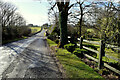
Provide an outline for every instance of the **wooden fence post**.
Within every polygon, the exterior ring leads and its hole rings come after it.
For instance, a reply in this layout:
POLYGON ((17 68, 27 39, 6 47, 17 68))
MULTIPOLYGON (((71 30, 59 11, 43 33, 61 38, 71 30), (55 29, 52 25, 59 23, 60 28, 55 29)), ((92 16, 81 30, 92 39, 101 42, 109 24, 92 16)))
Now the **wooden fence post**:
POLYGON ((98 67, 99 71, 102 67, 103 65, 104 64, 102 60, 102 56, 106 55, 105 54, 105 44, 103 40, 99 41, 101 42, 100 45, 100 51, 99 56, 98 67))
POLYGON ((80 49, 82 49, 82 45, 83 39, 84 38, 80 37, 80 49))

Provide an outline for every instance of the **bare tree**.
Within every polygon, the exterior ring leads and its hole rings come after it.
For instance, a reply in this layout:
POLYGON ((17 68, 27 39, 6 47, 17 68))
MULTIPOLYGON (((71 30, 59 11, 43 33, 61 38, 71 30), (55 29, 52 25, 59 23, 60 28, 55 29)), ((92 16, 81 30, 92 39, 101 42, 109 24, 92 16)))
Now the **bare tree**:
POLYGON ((17 8, 15 6, 5 2, 3 2, 3 5, 1 7, 1 12, 2 18, 1 19, 2 27, 7 26, 8 26, 11 20, 11 16, 12 18, 17 8))
POLYGON ((97 16, 97 23, 98 21, 97 26, 100 26, 98 27, 101 32, 100 31, 101 35, 101 38, 105 40, 105 41, 109 41, 109 43, 112 43, 110 41, 114 41, 114 37, 118 34, 117 30, 119 29, 118 26, 118 22, 117 24, 118 20, 118 10, 114 8, 116 7, 117 9, 117 7, 116 3, 109 1, 107 2, 98 2, 97 4, 101 5, 102 8, 99 10, 98 9, 98 14, 99 14, 101 15, 97 16))
POLYGON ((12 26, 15 25, 22 26, 20 25, 25 25, 25 20, 20 14, 16 13, 17 8, 13 5, 10 3, 4 2, 0 2, 2 5, 0 5, 0 12, 1 10, 0 14, 0 18, 2 19, 0 19, 2 27, 8 26, 8 27, 12 25, 12 26))
POLYGON ((95 5, 94 1, 84 0, 76 0, 76 3, 74 7, 73 8, 72 10, 71 8, 71 13, 73 14, 70 14, 70 19, 72 19, 74 20, 69 22, 72 22, 74 24, 78 23, 76 24, 79 25, 79 29, 78 33, 79 31, 79 36, 77 37, 81 37, 82 33, 81 35, 82 30, 82 26, 86 26, 86 25, 82 23, 86 23, 87 25, 87 23, 92 24, 93 19, 93 15, 94 11, 93 13, 93 7, 96 7, 93 5, 95 5), (76 21, 78 22, 75 22, 76 21))
POLYGON ((2 36, 3 34, 2 40, 7 40, 17 38, 19 38, 25 35, 27 35, 31 32, 30 31, 26 26, 26 22, 24 18, 18 13, 16 12, 17 8, 17 7, 11 4, 12 3, 4 2, 0 1, 0 23, 2 30, 2 36))
POLYGON ((56 24, 58 21, 58 12, 59 14, 57 7, 54 7, 57 5, 53 2, 49 2, 50 8, 48 10, 48 19, 51 25, 52 24, 56 24))

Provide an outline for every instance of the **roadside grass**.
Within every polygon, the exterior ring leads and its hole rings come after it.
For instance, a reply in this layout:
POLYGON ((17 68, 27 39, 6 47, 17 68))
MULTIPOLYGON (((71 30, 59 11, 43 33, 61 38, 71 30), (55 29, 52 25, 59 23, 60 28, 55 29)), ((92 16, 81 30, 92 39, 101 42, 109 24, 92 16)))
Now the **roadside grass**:
POLYGON ((47 41, 50 47, 55 46, 57 46, 57 44, 53 41, 49 39, 47 39, 47 41))
POLYGON ((28 27, 31 29, 31 33, 35 33, 41 30, 41 27, 28 27))
MULTIPOLYGON (((66 74, 67 77, 70 78, 92 78, 90 79, 95 78, 97 78, 104 79, 90 67, 83 62, 82 63, 81 59, 76 56, 77 55, 72 54, 65 49, 58 49, 56 50, 57 52, 55 54, 57 58, 60 62, 65 70, 66 74)), ((47 41, 50 46, 50 47, 54 46, 58 45, 57 44, 49 39, 47 39, 47 41)))

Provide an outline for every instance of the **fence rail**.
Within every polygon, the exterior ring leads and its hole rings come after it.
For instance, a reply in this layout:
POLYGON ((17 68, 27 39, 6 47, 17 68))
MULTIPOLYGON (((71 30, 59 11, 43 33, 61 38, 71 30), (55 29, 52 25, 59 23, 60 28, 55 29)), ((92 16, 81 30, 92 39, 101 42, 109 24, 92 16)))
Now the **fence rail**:
MULTIPOLYGON (((120 47, 114 45, 106 44, 104 45, 108 48, 112 48, 116 50, 119 50, 120 52, 120 47)), ((100 45, 100 42, 96 42, 83 39, 83 41, 87 43, 100 45)), ((80 40, 80 38, 77 39, 80 40)))
MULTIPOLYGON (((89 55, 84 53, 83 55, 89 58, 98 63, 98 69, 101 69, 103 65, 104 66, 107 68, 120 75, 120 71, 115 68, 111 66, 106 63, 105 64, 102 60, 102 56, 105 56, 105 50, 104 52, 105 48, 105 45, 103 41, 100 41, 99 46, 100 44, 100 51, 95 50, 87 47, 83 46, 82 45, 82 42, 84 41, 90 43, 92 42, 85 40, 82 40, 82 38, 80 38, 80 44, 76 44, 79 46, 80 46, 81 49, 81 45, 83 49, 85 49, 96 53, 99 54, 99 59, 97 59, 89 55)), ((92 43, 95 44, 97 43, 92 43)), ((107 56, 108 56, 108 55, 107 54, 107 56)))
MULTIPOLYGON (((120 52, 120 47, 114 45, 106 44, 105 46, 108 48, 112 48, 116 50, 119 50, 120 52)), ((100 42, 96 42, 88 40, 83 39, 84 42, 92 44, 100 45, 100 42)), ((77 40, 80 40, 80 38, 77 38, 77 40)), ((71 38, 69 35, 68 38, 71 38)), ((58 36, 59 38, 61 37, 59 36, 58 36)), ((70 42, 70 41, 69 40, 69 42, 70 42)))
MULTIPOLYGON (((114 48, 112 49, 119 50, 120 52, 120 47, 114 46, 115 45, 105 44, 105 47, 110 48, 114 48)), ((100 45, 100 42, 96 42, 88 40, 83 39, 83 43, 84 42, 92 44, 100 45)), ((89 47, 82 46, 83 48, 96 53, 99 54, 99 51, 93 49, 87 48, 89 47)), ((109 55, 105 54, 105 57, 110 58, 116 61, 119 61, 119 59, 109 55)), ((80 38, 77 38, 78 41, 80 41, 80 38)), ((76 44, 79 46, 80 46, 80 44, 76 44)), ((68 38, 71 38, 69 35, 68 38)), ((61 37, 59 36, 58 36, 59 38, 61 37)), ((70 42, 69 40, 68 42, 70 42)))
MULTIPOLYGON (((106 63, 104 63, 104 65, 107 69, 108 68, 114 72, 120 75, 120 71, 111 66, 106 63)), ((98 59, 95 58, 87 54, 83 54, 84 56, 89 58, 96 62, 98 62, 98 59)))
MULTIPOLYGON (((80 50, 82 48, 96 53, 99 54, 99 59, 97 59, 89 55, 84 53, 83 55, 89 58, 98 63, 98 67, 100 70, 102 66, 105 66, 107 68, 120 75, 120 71, 115 68, 111 66, 106 63, 103 63, 102 58, 102 56, 105 56, 114 60, 118 61, 120 59, 117 59, 113 57, 106 54, 105 53, 104 48, 105 50, 105 46, 102 41, 100 42, 96 42, 87 40, 80 38, 78 38, 76 39, 80 41, 80 44, 76 44, 80 47, 80 50), (100 51, 95 50, 84 46, 82 46, 82 43, 83 41, 87 43, 93 44, 100 45, 100 51)), ((117 50, 120 50, 120 47, 114 46, 115 45, 106 44, 106 47, 110 47, 111 49, 111 47, 117 50)), ((69 35, 68 38, 71 38, 69 35)), ((59 35, 58 37, 60 37, 59 35)), ((70 42, 70 41, 69 40, 69 42, 70 42)))
POLYGON ((96 53, 99 54, 99 51, 93 49, 83 46, 83 48, 96 53))
POLYGON ((88 43, 100 45, 100 42, 96 42, 83 39, 83 41, 88 43))

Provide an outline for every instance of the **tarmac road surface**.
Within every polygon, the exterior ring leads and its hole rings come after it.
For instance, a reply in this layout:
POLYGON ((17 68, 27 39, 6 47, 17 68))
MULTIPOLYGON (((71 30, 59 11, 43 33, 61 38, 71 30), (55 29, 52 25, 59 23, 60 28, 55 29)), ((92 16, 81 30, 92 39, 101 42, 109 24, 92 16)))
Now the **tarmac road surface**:
MULTIPOLYGON (((26 47, 25 48, 22 52, 16 55, 13 61, 12 60, 8 67, 4 70, 1 76, 3 77, 1 78, 62 78, 62 73, 59 71, 58 66, 55 61, 51 55, 47 45, 46 40, 44 36, 45 30, 42 30, 42 32, 35 35, 30 38, 30 41, 32 37, 33 38, 35 39, 26 47)), ((19 44, 14 44, 14 46, 18 46, 20 44, 18 43, 19 44)), ((14 52, 18 53, 17 52, 19 49, 14 52)), ((27 39, 28 41, 29 43, 29 39, 27 39)))

